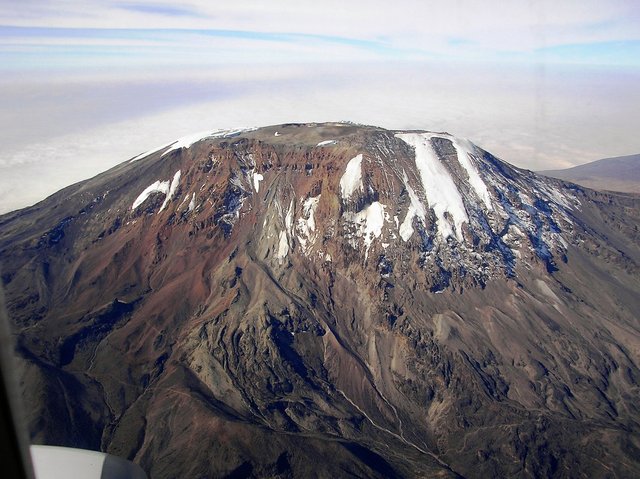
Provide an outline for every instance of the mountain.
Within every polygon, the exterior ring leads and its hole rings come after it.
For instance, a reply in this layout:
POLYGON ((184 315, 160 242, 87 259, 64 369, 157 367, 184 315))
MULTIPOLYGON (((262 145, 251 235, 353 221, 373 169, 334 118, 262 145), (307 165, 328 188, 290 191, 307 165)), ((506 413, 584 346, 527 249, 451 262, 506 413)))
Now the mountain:
POLYGON ((135 461, 153 477, 631 477, 640 475, 640 230, 640 198, 597 192, 513 167, 471 143, 444 133, 390 130, 346 123, 296 124, 196 135, 140 155, 88 181, 72 185, 38 204, 0 217, 0 254, 2 281, 15 330, 25 406, 33 442, 97 449, 135 461))
POLYGON ((540 174, 569 181, 590 188, 601 190, 617 191, 631 193, 640 193, 640 154, 632 155, 599 160, 567 169, 541 171, 540 174))

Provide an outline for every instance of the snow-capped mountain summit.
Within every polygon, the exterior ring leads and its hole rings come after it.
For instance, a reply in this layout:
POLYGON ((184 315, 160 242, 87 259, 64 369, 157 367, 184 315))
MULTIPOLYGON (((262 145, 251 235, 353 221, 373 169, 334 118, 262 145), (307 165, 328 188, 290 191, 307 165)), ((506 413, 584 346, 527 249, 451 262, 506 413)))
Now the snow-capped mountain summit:
POLYGON ((3 282, 17 334, 34 440, 97 449, 134 459, 154 476, 331 477, 347 474, 370 477, 560 475, 566 470, 632 475, 640 470, 631 440, 638 432, 638 353, 640 349, 639 200, 589 190, 513 167, 468 141, 444 133, 390 130, 346 123, 280 125, 254 129, 201 133, 140 155, 88 181, 71 186, 35 206, 0 217, 0 253, 3 282))
MULTIPOLYGON (((312 160, 304 165, 304 174, 300 176, 299 165, 280 160, 277 164, 272 163, 278 149, 264 140, 264 130, 243 133, 269 152, 254 153, 246 140, 209 154, 211 166, 199 188, 195 179, 199 174, 198 165, 192 162, 146 186, 133 202, 127 216, 136 218, 139 213, 160 215, 170 203, 167 215, 179 215, 187 224, 205 216, 228 238, 239 219, 249 213, 264 220, 256 228, 265 257, 283 265, 287 256, 296 254, 322 260, 346 246, 363 253, 361 262, 377 261, 407 251, 418 251, 423 264, 434 262, 448 277, 465 278, 484 284, 491 274, 513 274, 518 258, 524 265, 531 254, 552 269, 556 258, 564 256, 568 240, 561 233, 573 231, 572 210, 580 208, 580 201, 570 189, 509 166, 465 140, 457 139, 445 133, 397 132, 368 128, 354 134, 354 127, 346 123, 314 128, 314 134, 320 138, 331 137, 317 143, 312 160), (336 153, 350 158, 344 165, 335 157, 336 153), (153 198, 163 198, 159 208, 153 198), (221 160, 224 165, 221 172, 216 166, 221 160), (323 221, 315 222, 319 214, 323 221)), ((147 156, 147 162, 159 155, 160 161, 172 151, 190 147, 195 141, 226 143, 244 131, 197 135, 187 141, 180 140, 147 156)), ((309 132, 290 128, 277 133, 282 139, 304 138, 309 132)), ((449 287, 449 280, 434 287, 449 287)))

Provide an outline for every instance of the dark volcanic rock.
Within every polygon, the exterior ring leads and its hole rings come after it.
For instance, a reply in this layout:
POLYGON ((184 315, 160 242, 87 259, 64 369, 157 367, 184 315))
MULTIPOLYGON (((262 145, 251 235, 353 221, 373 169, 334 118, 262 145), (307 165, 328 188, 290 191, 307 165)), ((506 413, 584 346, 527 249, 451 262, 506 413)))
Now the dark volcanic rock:
POLYGON ((348 124, 292 125, 214 134, 186 148, 166 149, 120 165, 91 180, 71 186, 35 206, 0 217, 0 256, 3 284, 17 339, 24 398, 34 442, 96 448, 137 461, 153 477, 631 477, 640 475, 639 407, 640 301, 640 199, 599 193, 512 167, 470 143, 443 133, 397 132, 348 124))

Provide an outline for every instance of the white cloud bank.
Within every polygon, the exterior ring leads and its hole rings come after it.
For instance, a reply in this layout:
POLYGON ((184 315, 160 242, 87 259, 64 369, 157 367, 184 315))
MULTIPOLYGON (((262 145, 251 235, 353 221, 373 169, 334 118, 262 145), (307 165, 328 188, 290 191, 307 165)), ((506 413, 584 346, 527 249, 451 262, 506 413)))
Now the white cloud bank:
POLYGON ((296 121, 348 120, 387 127, 444 130, 468 138, 511 163, 533 169, 562 168, 609 156, 638 153, 640 144, 636 130, 640 120, 640 28, 640 2, 625 0, 512 0, 415 1, 341 0, 248 0, 239 2, 115 0, 27 0, 0 3, 0 125, 4 142, 0 154, 0 212, 31 204, 64 186, 96 174, 147 149, 195 131, 296 121))
MULTIPOLYGON (((527 69, 503 71, 498 68, 469 69, 435 64, 413 65, 396 64, 353 67, 299 68, 260 70, 257 78, 250 76, 251 68, 230 68, 209 73, 208 81, 202 71, 196 88, 193 83, 174 84, 178 96, 168 109, 162 110, 152 100, 144 111, 133 95, 140 95, 134 88, 128 102, 126 95, 118 97, 118 112, 105 111, 106 118, 86 118, 85 128, 76 127, 73 133, 47 136, 47 121, 34 124, 28 138, 6 145, 0 153, 0 212, 31 204, 73 182, 90 177, 141 152, 196 131, 293 122, 347 120, 397 129, 418 128, 445 131, 468 138, 507 161, 531 169, 561 168, 605 157, 640 152, 640 141, 635 130, 640 122, 638 76, 626 73, 615 76, 609 71, 564 69, 544 72, 527 69), (228 94, 207 95, 206 85, 228 94)), ((144 83, 146 88, 169 94, 161 80, 144 83)), ((89 89, 106 88, 100 80, 88 81, 89 89)), ((72 88, 62 96, 74 97, 72 88)), ((89 104, 86 111, 99 112, 89 104)), ((57 117, 64 124, 65 113, 57 117)), ((66 113, 73 120, 75 112, 66 113)))

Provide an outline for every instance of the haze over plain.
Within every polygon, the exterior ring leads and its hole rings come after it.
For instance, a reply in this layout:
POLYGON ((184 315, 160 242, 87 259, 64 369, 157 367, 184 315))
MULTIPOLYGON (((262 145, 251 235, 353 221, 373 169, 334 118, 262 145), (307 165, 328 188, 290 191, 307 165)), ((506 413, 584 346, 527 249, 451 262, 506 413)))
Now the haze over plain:
POLYGON ((0 153, 0 213, 26 206, 69 184, 94 175, 145 150, 164 144, 193 131, 284 122, 346 120, 392 128, 425 128, 466 137, 515 165, 536 170, 564 168, 606 157, 637 153, 640 145, 634 126, 640 123, 640 70, 640 6, 631 1, 547 2, 482 2, 462 1, 448 6, 431 2, 361 3, 259 2, 225 5, 191 2, 177 6, 172 2, 60 2, 45 4, 32 1, 0 5, 0 123, 4 147, 0 153))

